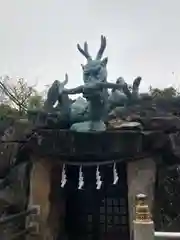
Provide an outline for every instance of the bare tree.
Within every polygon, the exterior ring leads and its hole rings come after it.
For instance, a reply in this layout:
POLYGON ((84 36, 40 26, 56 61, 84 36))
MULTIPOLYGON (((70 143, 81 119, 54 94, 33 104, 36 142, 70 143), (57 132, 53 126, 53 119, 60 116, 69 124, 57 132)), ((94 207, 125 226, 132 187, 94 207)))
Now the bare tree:
POLYGON ((18 110, 20 114, 22 114, 27 110, 28 106, 29 98, 36 92, 35 87, 36 86, 29 86, 27 82, 26 82, 24 78, 19 78, 16 80, 14 80, 10 78, 7 76, 3 77, 2 77, 0 81, 0 86, 2 94, 5 94, 7 99, 9 100, 9 104, 14 107, 18 110))

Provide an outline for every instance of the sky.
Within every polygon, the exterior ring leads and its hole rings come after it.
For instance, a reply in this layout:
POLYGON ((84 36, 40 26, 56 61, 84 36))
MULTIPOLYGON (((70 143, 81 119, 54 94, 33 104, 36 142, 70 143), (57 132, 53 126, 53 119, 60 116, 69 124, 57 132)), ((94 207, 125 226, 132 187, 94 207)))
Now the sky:
POLYGON ((68 0, 0 0, 0 75, 8 75, 13 78, 20 77, 24 77, 31 84, 37 84, 39 89, 43 89, 44 86, 50 84, 55 80, 63 80, 66 72, 69 76, 69 82, 67 87, 74 87, 83 83, 82 76, 82 70, 80 64, 86 62, 84 57, 77 51, 77 43, 83 44, 86 40, 89 45, 89 50, 92 56, 96 56, 100 43, 100 39, 101 33, 107 37, 107 47, 103 57, 108 56, 108 81, 115 81, 118 77, 122 76, 128 83, 132 83, 133 79, 138 76, 142 77, 141 91, 147 91, 150 85, 161 88, 171 86, 180 87, 180 0, 68 0))

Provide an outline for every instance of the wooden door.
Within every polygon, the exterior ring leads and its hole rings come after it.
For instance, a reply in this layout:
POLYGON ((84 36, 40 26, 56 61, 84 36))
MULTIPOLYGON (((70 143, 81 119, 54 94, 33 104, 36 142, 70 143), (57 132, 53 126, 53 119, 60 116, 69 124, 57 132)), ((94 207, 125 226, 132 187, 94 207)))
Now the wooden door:
POLYGON ((77 190, 78 171, 75 167, 71 167, 68 171, 68 186, 66 190, 67 195, 66 206, 66 229, 68 240, 114 240, 122 238, 123 240, 129 239, 129 232, 128 209, 128 191, 126 173, 126 168, 125 164, 121 164, 117 166, 118 170, 119 178, 117 185, 112 185, 113 179, 112 166, 104 166, 100 168, 101 173, 103 182, 101 190, 96 190, 96 174, 95 176, 96 168, 94 167, 88 167, 84 169, 84 177, 85 185, 83 190, 77 190))

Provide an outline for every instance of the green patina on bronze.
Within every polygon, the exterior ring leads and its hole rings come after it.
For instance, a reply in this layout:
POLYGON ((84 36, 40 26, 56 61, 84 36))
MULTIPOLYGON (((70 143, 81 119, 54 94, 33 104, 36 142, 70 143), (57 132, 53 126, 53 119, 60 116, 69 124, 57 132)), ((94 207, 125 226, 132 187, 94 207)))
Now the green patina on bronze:
MULTIPOLYGON (((180 128, 180 97, 174 97, 168 99, 161 97, 154 99, 148 94, 143 94, 139 93, 139 88, 141 81, 141 77, 137 77, 133 82, 131 88, 122 77, 116 79, 116 84, 107 80, 107 58, 102 59, 106 44, 106 39, 103 35, 101 38, 101 45, 96 57, 93 59, 89 53, 87 44, 85 42, 83 50, 78 44, 78 50, 85 56, 87 63, 82 65, 83 77, 83 84, 71 89, 64 88, 68 82, 68 76, 66 73, 64 81, 55 80, 49 90, 44 106, 40 111, 28 111, 29 121, 21 122, 18 128, 14 122, 7 130, 14 128, 18 134, 14 134, 13 131, 6 137, 2 137, 0 158, 2 166, 0 170, 1 180, 0 199, 2 208, 1 213, 4 211, 4 203, 11 205, 16 209, 12 211, 24 210, 27 200, 28 185, 30 156, 32 154, 43 157, 47 157, 52 161, 56 162, 60 161, 74 165, 104 165, 110 161, 121 159, 124 163, 141 157, 160 155, 162 161, 157 163, 158 167, 158 175, 156 191, 160 204, 158 206, 156 219, 159 219, 156 225, 159 230, 165 229, 176 231, 179 223, 178 214, 180 210, 176 200, 179 199, 177 191, 169 192, 175 184, 176 190, 179 189, 179 172, 180 146, 179 134, 180 128), (70 94, 83 94, 75 100, 70 99, 70 94), (173 212, 168 212, 172 202, 174 207, 173 212), (28 125, 29 130, 26 132, 22 125, 28 125), (174 227, 169 227, 172 221, 176 221, 174 227), (167 202, 163 201, 163 196, 170 199, 167 202), (21 134, 17 131, 21 127, 21 134), (168 209, 165 214, 164 208, 168 209)), ((2 134, 7 127, 0 129, 2 134)), ((2 123, 7 124, 6 118, 2 123)))

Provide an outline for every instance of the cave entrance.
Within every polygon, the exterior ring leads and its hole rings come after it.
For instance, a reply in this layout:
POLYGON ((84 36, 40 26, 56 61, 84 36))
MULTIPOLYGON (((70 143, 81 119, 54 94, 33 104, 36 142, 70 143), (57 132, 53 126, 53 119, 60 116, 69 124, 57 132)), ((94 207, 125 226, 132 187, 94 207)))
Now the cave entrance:
POLYGON ((118 183, 115 185, 112 184, 112 166, 104 166, 102 170, 102 174, 103 184, 101 189, 99 190, 96 189, 96 172, 95 167, 88 167, 84 171, 85 181, 85 185, 83 190, 78 190, 76 186, 77 186, 78 172, 74 167, 68 170, 69 174, 69 185, 66 196, 66 217, 65 226, 68 238, 68 240, 104 240, 129 239, 129 230, 128 207, 128 190, 126 172, 126 165, 122 163, 118 167, 119 179, 118 183))

